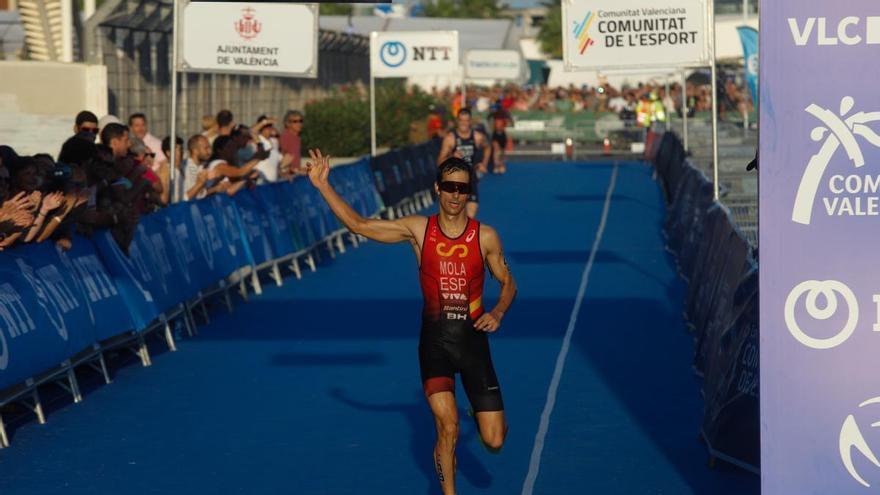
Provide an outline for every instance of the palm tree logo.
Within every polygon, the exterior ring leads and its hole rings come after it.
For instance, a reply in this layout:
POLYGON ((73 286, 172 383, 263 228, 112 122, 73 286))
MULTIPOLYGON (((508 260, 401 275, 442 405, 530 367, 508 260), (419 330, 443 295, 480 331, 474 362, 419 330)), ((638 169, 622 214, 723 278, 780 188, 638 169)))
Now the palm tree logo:
POLYGON ((841 99, 839 115, 828 109, 823 108, 815 104, 811 104, 804 110, 824 123, 811 131, 810 137, 815 142, 824 142, 819 152, 811 157, 799 186, 792 213, 792 221, 806 225, 810 224, 815 197, 825 171, 838 148, 842 146, 855 167, 859 168, 865 165, 865 159, 856 136, 860 136, 876 147, 880 148, 880 136, 867 126, 868 123, 880 121, 880 112, 857 112, 847 117, 855 104, 854 97, 846 96, 841 99))

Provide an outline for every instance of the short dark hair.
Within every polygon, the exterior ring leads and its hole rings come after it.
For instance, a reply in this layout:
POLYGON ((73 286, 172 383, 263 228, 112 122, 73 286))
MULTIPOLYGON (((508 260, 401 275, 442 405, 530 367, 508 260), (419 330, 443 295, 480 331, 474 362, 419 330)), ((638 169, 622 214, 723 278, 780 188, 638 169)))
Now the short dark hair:
POLYGON ((78 127, 87 122, 98 124, 98 120, 97 116, 93 113, 89 111, 83 110, 78 113, 75 118, 75 125, 78 127))
POLYGON ((468 173, 469 179, 472 172, 471 167, 467 162, 460 158, 456 157, 450 157, 441 163, 438 168, 436 180, 438 184, 442 181, 444 175, 456 171, 464 171, 468 173))
POLYGON ((207 137, 206 137, 201 134, 193 134, 187 141, 187 148, 190 152, 191 151, 196 147, 196 143, 201 139, 206 139, 207 141, 207 137))
POLYGON ((104 127, 100 132, 101 142, 106 145, 109 146, 112 139, 120 138, 129 130, 127 126, 117 123, 111 123, 104 126, 104 127))
POLYGON ((58 161, 67 164, 83 164, 93 159, 97 156, 97 148, 94 142, 87 140, 75 135, 66 140, 62 146, 61 150, 58 157, 58 161))
POLYGON ((231 124, 234 120, 233 113, 229 110, 222 110, 216 115, 216 120, 219 127, 225 127, 231 124))
POLYGON ((472 115, 470 108, 466 107, 464 107, 460 109, 457 115, 458 116, 465 114, 469 116, 473 116, 472 115))
MULTIPOLYGON (((170 152, 171 143, 170 141, 171 137, 167 136, 162 140, 161 145, 162 150, 163 154, 168 155, 170 152)), ((183 144, 183 140, 179 137, 175 137, 175 141, 176 147, 182 148, 183 144)))
POLYGON ((217 136, 213 142, 212 147, 212 155, 210 159, 212 161, 220 158, 223 149, 228 143, 233 141, 233 136, 217 136))
POLYGON ((144 113, 134 113, 129 116, 128 121, 128 123, 129 127, 135 119, 142 119, 146 124, 147 120, 147 119, 144 113))

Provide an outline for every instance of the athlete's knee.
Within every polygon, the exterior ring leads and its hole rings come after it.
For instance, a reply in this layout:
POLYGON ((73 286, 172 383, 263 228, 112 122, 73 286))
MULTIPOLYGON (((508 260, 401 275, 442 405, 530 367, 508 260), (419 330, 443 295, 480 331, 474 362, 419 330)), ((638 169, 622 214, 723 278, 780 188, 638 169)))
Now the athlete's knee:
POLYGON ((441 421, 438 427, 438 433, 441 438, 446 441, 453 441, 457 440, 459 433, 459 425, 458 421, 454 420, 445 420, 441 421))
POLYGON ((494 451, 500 451, 503 446, 505 439, 506 433, 503 431, 493 431, 491 432, 481 432, 481 436, 484 444, 488 448, 494 451))

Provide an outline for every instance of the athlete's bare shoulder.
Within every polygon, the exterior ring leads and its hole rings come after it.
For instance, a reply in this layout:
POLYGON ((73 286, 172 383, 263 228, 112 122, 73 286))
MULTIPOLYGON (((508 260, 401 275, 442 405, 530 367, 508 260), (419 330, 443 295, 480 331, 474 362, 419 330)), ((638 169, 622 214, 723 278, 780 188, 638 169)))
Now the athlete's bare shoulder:
POLYGON ((396 221, 403 225, 408 229, 415 234, 423 233, 426 228, 428 220, 428 217, 420 215, 413 215, 402 217, 396 221))
POLYGON ((500 251, 501 242, 497 231, 492 227, 486 224, 482 223, 480 225, 480 243, 482 251, 486 254, 493 252, 500 251))

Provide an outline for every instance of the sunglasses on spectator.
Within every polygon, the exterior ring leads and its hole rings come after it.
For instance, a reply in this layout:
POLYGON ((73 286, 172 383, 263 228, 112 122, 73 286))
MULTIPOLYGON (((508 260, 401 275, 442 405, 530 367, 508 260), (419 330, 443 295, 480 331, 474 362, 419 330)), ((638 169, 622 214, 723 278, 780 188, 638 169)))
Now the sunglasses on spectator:
POLYGON ((441 191, 449 193, 470 194, 471 190, 470 184, 466 183, 451 181, 442 181, 439 185, 440 192, 441 191))
POLYGON ((98 128, 96 127, 81 127, 79 128, 80 132, 86 132, 94 134, 98 134, 98 128))
POLYGON ((286 122, 288 123, 303 123, 303 119, 291 119, 286 122))

